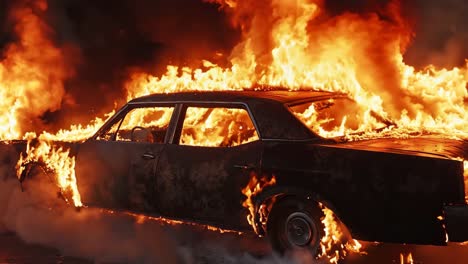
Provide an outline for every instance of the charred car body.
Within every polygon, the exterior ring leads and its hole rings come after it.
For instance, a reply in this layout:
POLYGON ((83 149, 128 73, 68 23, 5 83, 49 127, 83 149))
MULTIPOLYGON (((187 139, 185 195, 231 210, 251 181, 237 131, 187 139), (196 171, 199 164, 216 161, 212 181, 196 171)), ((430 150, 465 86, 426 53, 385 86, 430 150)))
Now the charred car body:
POLYGON ((462 162, 450 158, 457 157, 468 158, 468 142, 430 137, 403 139, 378 139, 350 142, 321 138, 299 119, 294 108, 308 108, 310 104, 330 105, 348 100, 344 95, 323 92, 243 91, 239 92, 196 92, 152 95, 132 100, 104 124, 93 137, 75 146, 77 183, 84 205, 135 211, 206 223, 235 230, 252 230, 246 218, 248 212, 242 205, 245 198, 241 191, 253 175, 276 179, 276 184, 267 187, 253 197, 255 230, 260 234, 269 236, 277 249, 311 246, 316 249, 322 234, 320 203, 324 204, 334 212, 350 231, 354 238, 373 241, 444 245, 448 234, 449 241, 468 241, 468 208, 466 204, 462 162), (259 210, 263 203, 273 200, 266 223, 260 220, 259 210))

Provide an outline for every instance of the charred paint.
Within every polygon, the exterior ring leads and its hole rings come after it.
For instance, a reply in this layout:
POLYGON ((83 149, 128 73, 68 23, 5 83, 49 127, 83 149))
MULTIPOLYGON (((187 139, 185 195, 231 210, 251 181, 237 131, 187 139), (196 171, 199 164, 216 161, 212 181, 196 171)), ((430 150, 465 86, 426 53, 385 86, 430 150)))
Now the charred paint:
POLYGON ((244 218, 246 214, 242 208, 242 196, 240 191, 249 179, 246 167, 252 168, 259 167, 261 146, 261 142, 255 142, 236 147, 217 148, 173 145, 168 145, 164 150, 158 168, 158 176, 161 180, 160 196, 162 200, 163 211, 174 217, 193 218, 205 221, 221 223, 233 227, 248 226, 244 218))
POLYGON ((332 205, 340 217, 352 231, 354 236, 359 239, 391 242, 426 243, 440 244, 445 242, 445 235, 441 225, 435 219, 442 213, 444 204, 457 203, 464 203, 464 196, 460 166, 460 162, 448 159, 399 154, 340 147, 332 145, 275 142, 266 146, 263 162, 264 170, 274 172, 277 178, 277 185, 296 190, 302 194, 311 195, 325 200, 332 205), (281 153, 295 153, 295 157, 280 155, 281 153))

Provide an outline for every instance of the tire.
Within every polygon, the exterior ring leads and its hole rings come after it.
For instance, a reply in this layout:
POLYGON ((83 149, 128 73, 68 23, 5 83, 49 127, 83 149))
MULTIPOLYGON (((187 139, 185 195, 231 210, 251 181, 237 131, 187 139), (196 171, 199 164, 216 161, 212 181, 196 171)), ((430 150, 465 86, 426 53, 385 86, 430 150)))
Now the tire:
POLYGON ((324 226, 320 219, 324 216, 317 202, 313 201, 304 201, 294 198, 286 198, 274 205, 268 217, 267 224, 267 235, 274 250, 281 254, 283 254, 290 250, 301 249, 306 249, 316 258, 320 253, 320 242, 324 235, 324 226))

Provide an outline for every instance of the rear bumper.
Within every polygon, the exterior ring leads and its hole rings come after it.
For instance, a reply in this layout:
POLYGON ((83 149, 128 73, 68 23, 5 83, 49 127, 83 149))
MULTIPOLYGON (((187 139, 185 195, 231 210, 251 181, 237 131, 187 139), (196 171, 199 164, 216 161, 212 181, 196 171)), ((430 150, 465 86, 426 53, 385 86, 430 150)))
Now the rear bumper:
POLYGON ((461 242, 468 241, 468 205, 453 205, 444 207, 445 215, 446 229, 450 242, 461 242))

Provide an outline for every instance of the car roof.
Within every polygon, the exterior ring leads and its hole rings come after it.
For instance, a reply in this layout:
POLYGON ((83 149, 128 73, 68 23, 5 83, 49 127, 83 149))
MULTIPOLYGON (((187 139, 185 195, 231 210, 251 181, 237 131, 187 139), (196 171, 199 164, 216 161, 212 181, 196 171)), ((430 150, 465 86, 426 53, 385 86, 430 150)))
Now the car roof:
POLYGON ((307 140, 320 137, 312 132, 285 107, 303 103, 334 98, 347 97, 345 94, 322 91, 307 91, 303 90, 295 91, 291 91, 284 89, 278 89, 274 90, 252 90, 230 91, 200 91, 182 92, 153 94, 133 99, 127 105, 137 105, 151 103, 167 103, 214 104, 222 103, 231 104, 246 104, 249 108, 262 140, 270 139, 289 140, 307 140))
POLYGON ((345 94, 322 91, 306 91, 270 90, 266 91, 260 90, 244 90, 240 91, 199 91, 185 92, 167 93, 153 94, 137 98, 130 101, 129 103, 169 102, 182 102, 187 101, 194 102, 240 102, 263 101, 273 101, 285 104, 290 104, 299 103, 303 101, 307 101, 316 100, 324 98, 337 97, 345 96, 345 94))

